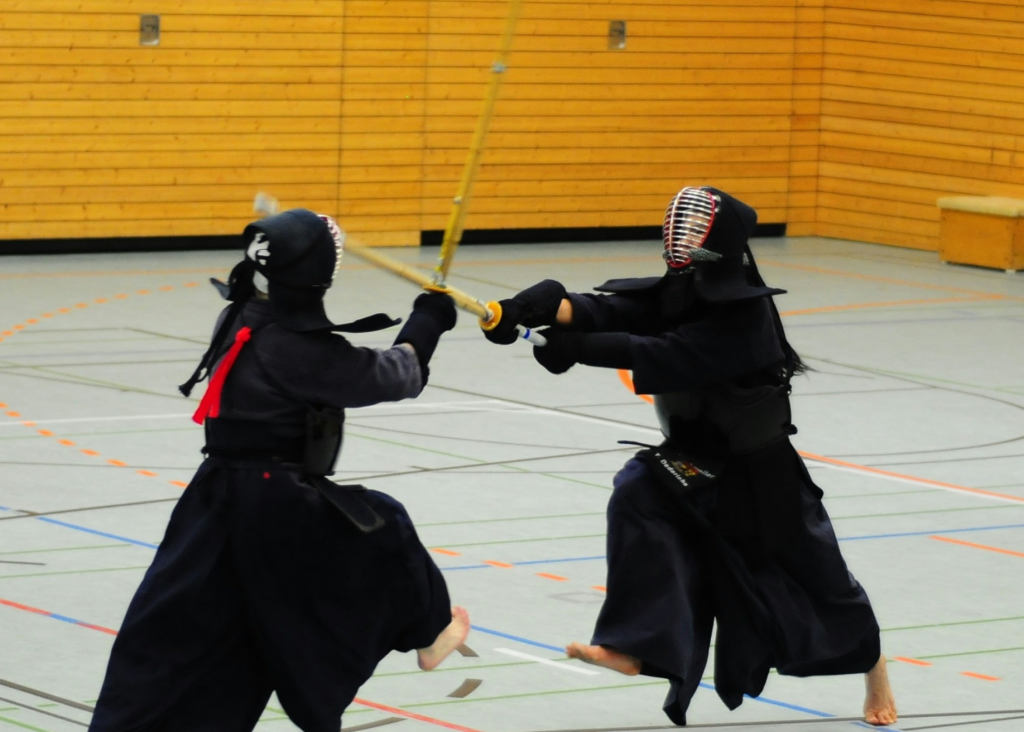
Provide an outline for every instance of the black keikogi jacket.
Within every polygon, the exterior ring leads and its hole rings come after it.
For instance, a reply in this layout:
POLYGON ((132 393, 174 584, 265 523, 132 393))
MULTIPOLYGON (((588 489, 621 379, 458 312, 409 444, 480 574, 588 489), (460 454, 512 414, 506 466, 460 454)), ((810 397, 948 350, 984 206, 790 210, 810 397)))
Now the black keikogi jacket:
POLYGON ((650 504, 655 512, 646 524, 614 519, 616 497, 609 508, 609 593, 591 642, 616 648, 644 660, 644 674, 668 678, 673 684, 664 709, 675 724, 685 724, 685 710, 704 670, 679 666, 679 651, 688 647, 685 633, 675 631, 687 607, 714 614, 718 627, 715 663, 715 689, 730 709, 739 706, 744 694, 759 695, 771 667, 795 675, 865 672, 878 660, 878 630, 866 596, 845 568, 820 499, 821 494, 790 442, 789 371, 781 326, 767 296, 714 304, 690 297, 681 308, 669 274, 665 277, 610 281, 598 289, 610 294, 571 294, 573 329, 599 335, 587 338, 589 351, 580 363, 631 369, 637 393, 653 395, 666 440, 661 447, 638 454, 647 463, 650 490, 662 495, 650 504), (643 588, 627 578, 653 563, 665 563, 658 576, 686 577, 695 562, 711 580, 707 592, 666 599, 661 588, 643 588), (658 451, 673 460, 713 467, 714 480, 689 493, 657 471, 650 453, 658 451), (614 563, 612 546, 631 545, 630 531, 647 531, 654 546, 669 533, 681 533, 690 549, 687 557, 639 556, 633 550, 619 551, 614 563), (653 608, 645 619, 637 618, 638 607, 653 608), (627 589, 613 596, 614 584, 627 589))

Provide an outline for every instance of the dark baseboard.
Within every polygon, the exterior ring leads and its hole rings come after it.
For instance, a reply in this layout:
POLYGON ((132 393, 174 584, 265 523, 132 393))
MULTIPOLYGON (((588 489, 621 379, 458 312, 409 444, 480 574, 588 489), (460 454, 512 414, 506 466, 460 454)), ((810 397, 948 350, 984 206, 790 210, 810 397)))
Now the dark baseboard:
MULTIPOLYGON (((542 243, 580 243, 606 241, 659 240, 662 235, 662 226, 633 226, 627 227, 526 228, 521 229, 465 230, 460 244, 473 245, 477 244, 542 243)), ((782 237, 786 235, 786 223, 777 224, 758 224, 754 233, 754 237, 782 237)), ((440 246, 443 240, 444 231, 438 230, 421 231, 420 242, 422 246, 440 246)))
MULTIPOLYGON (((242 250, 242 243, 240 235, 216 236, 122 237, 102 238, 0 240, 0 255, 98 253, 121 252, 149 252, 215 250, 242 250)), ((461 244, 579 243, 605 241, 656 240, 661 238, 661 226, 635 226, 630 227, 541 228, 486 230, 466 230, 463 235, 461 244)), ((786 224, 758 224, 754 237, 783 237, 786 232, 786 224)), ((419 243, 423 246, 440 246, 443 239, 443 230, 422 231, 419 243)))
POLYGON ((136 252, 215 250, 242 250, 243 244, 240 234, 219 236, 120 237, 102 238, 54 239, 0 240, 0 255, 136 252))

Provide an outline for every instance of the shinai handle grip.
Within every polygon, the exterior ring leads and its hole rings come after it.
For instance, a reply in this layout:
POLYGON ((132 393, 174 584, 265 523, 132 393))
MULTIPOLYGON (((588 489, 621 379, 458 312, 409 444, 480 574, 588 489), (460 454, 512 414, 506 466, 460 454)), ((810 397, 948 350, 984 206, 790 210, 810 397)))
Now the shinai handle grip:
MULTIPOLYGON (((479 323, 481 328, 485 331, 493 330, 500 323, 502 316, 502 308, 499 302, 495 301, 486 303, 487 317, 481 317, 479 323)), ((515 329, 519 337, 538 347, 542 347, 547 345, 547 338, 529 328, 522 325, 517 325, 515 329)))

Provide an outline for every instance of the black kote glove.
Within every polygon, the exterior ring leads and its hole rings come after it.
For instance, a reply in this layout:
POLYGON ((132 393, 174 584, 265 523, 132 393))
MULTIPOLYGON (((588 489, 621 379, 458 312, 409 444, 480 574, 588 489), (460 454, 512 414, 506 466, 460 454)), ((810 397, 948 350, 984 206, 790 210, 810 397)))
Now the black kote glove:
POLYGON ((409 343, 415 350, 420 364, 425 384, 429 372, 427 366, 442 334, 454 328, 457 318, 454 302, 449 296, 441 293, 431 292, 419 295, 414 302, 412 312, 396 338, 393 344, 409 343))
POLYGON ((502 311, 498 325, 493 330, 484 330, 485 337, 492 342, 504 345, 513 343, 517 338, 516 325, 525 325, 532 328, 554 324, 562 301, 566 296, 565 286, 554 280, 545 280, 522 291, 511 298, 499 301, 502 311))
POLYGON ((547 345, 533 347, 534 359, 552 374, 563 374, 577 363, 593 366, 630 369, 632 365, 629 334, 625 333, 585 333, 551 328, 539 332, 547 339, 547 345))

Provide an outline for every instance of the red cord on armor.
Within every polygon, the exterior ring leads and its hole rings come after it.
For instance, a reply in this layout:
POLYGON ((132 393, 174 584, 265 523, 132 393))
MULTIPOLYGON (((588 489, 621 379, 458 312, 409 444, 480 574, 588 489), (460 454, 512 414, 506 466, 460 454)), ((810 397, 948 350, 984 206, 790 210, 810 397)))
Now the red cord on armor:
POLYGON ((206 392, 198 408, 192 418, 197 424, 203 424, 206 418, 217 418, 219 415, 221 396, 224 383, 236 359, 244 344, 250 340, 252 330, 248 327, 243 327, 236 334, 235 341, 212 376, 206 392))

